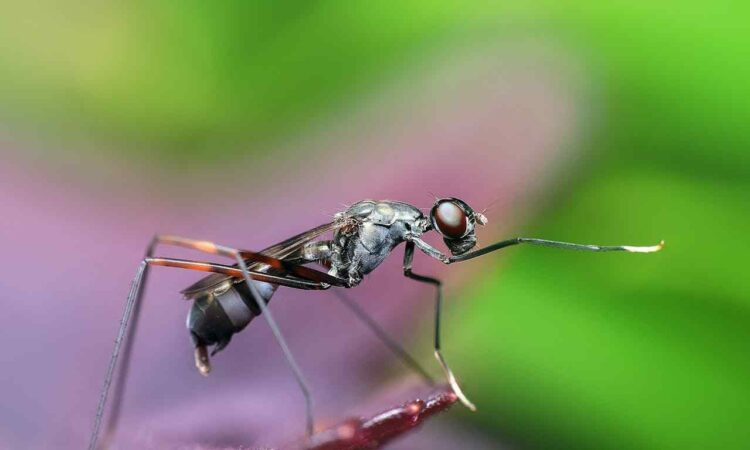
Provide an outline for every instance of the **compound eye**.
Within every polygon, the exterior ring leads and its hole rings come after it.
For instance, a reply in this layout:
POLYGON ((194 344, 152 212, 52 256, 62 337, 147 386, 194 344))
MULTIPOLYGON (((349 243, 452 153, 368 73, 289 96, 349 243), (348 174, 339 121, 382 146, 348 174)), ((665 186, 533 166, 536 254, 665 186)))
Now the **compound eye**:
POLYGON ((436 208, 434 215, 435 219, 435 223, 440 233, 449 238, 457 239, 463 237, 466 233, 468 226, 468 219, 464 210, 454 203, 450 201, 446 201, 439 204, 436 208))

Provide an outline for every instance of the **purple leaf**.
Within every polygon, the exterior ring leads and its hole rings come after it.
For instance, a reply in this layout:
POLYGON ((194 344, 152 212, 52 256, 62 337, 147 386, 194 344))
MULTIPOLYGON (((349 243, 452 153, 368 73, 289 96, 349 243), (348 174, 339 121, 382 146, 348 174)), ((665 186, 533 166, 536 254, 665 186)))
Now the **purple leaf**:
POLYGON ((297 444, 286 448, 290 450, 345 450, 376 449, 416 428, 428 418, 451 407, 458 399, 449 387, 444 387, 423 400, 418 398, 399 405, 368 418, 352 418, 344 420, 336 426, 322 431, 315 434, 308 443, 297 444))

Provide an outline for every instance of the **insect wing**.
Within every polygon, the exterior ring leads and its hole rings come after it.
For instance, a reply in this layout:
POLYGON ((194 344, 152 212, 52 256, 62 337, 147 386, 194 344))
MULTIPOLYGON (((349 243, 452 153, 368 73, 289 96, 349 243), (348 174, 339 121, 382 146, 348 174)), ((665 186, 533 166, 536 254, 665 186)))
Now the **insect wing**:
POLYGON ((335 230, 343 225, 343 222, 336 221, 321 225, 292 237, 279 243, 258 252, 278 259, 283 259, 292 254, 301 247, 307 243, 315 239, 326 232, 335 230))
MULTIPOLYGON (((343 222, 335 221, 318 226, 269 247, 259 252, 264 255, 279 259, 283 259, 292 254, 305 244, 315 239, 325 233, 334 230, 343 225, 343 222)), ((222 274, 212 274, 199 280, 181 292, 186 298, 190 299, 207 290, 234 279, 233 277, 222 274)), ((250 259, 246 261, 248 269, 252 270, 263 264, 250 259)))

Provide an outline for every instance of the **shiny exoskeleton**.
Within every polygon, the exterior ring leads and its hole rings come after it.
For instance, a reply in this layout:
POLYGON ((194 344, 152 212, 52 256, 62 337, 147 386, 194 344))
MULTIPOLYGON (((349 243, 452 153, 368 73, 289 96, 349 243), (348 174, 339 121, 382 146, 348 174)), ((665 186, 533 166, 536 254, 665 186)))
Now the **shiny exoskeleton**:
MULTIPOLYGON (((364 276, 376 269, 397 246, 404 242, 403 274, 410 279, 436 287, 435 308, 434 352, 450 386, 462 403, 473 411, 474 406, 465 396, 441 352, 440 325, 442 299, 441 280, 412 272, 415 249, 446 264, 464 261, 517 244, 528 244, 593 252, 620 251, 647 253, 660 250, 663 244, 647 247, 586 245, 531 238, 512 238, 472 251, 477 242, 475 226, 487 224, 486 217, 458 198, 442 198, 436 200, 428 215, 412 205, 396 201, 360 201, 334 216, 332 221, 299 234, 258 252, 248 251, 204 241, 169 235, 157 235, 150 244, 133 280, 104 382, 89 443, 89 450, 96 449, 107 400, 121 350, 124 356, 114 394, 112 411, 105 441, 112 439, 117 425, 133 341, 132 334, 138 321, 144 282, 151 266, 171 267, 213 273, 185 289, 182 294, 193 302, 186 322, 195 347, 195 365, 206 376, 211 370, 208 348, 215 354, 229 343, 233 335, 242 330, 257 316, 263 315, 286 359, 305 398, 308 436, 313 430, 312 400, 307 383, 268 307, 268 303, 279 286, 303 290, 356 287, 364 276), (152 256, 157 245, 172 245, 233 259, 234 265, 152 256), (447 255, 423 240, 422 235, 433 230, 440 234, 451 255, 447 255), (311 263, 327 267, 327 272, 312 268, 311 263), (321 239, 327 232, 333 232, 332 239, 321 239)), ((333 289, 339 299, 401 359, 431 384, 433 380, 423 368, 340 289, 333 289)))
MULTIPOLYGON (((308 242, 295 253, 284 259, 296 264, 319 263, 330 267, 328 274, 347 280, 346 287, 353 287, 359 284, 365 275, 377 268, 398 245, 408 240, 415 241, 424 233, 432 229, 442 217, 435 208, 432 218, 425 216, 420 209, 404 202, 385 200, 380 201, 366 200, 354 204, 344 211, 336 214, 333 221, 339 225, 335 229, 333 239, 308 242)), ((253 318, 259 315, 260 311, 244 281, 230 278, 210 275, 182 292, 194 301, 188 317, 187 324, 196 347, 214 345, 212 355, 225 348, 233 335, 246 327, 253 318)), ((447 199, 453 204, 459 205, 460 211, 453 211, 458 215, 465 214, 465 226, 453 237, 444 234, 445 243, 458 255, 472 248, 476 242, 474 227, 476 223, 485 224, 486 218, 458 199, 447 199)), ((276 290, 277 285, 259 281, 253 281, 264 301, 268 303, 276 290)), ((257 269, 262 272, 274 273, 274 269, 266 266, 257 269)))

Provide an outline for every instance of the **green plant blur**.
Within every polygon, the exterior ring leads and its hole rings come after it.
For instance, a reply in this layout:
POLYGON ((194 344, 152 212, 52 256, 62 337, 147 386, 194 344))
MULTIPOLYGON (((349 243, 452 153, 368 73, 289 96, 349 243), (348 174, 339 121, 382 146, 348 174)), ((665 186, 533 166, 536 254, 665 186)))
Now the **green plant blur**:
POLYGON ((589 76, 601 83, 604 110, 582 161, 558 181, 523 234, 575 242, 653 244, 665 238, 666 249, 657 255, 585 254, 530 247, 509 249, 501 264, 484 270, 460 302, 448 302, 445 348, 483 414, 463 414, 463 420, 488 432, 538 448, 746 448, 750 439, 750 357, 750 277, 743 262, 750 247, 746 235, 750 221, 750 36, 748 7, 734 2, 530 2, 522 6, 427 1, 367 2, 330 1, 280 5, 275 2, 217 5, 189 0, 176 7, 173 3, 59 5, 54 2, 8 5, 0 20, 0 96, 5 123, 58 131, 61 116, 80 125, 61 129, 85 129, 126 147, 160 152, 166 162, 177 155, 200 162, 212 161, 209 142, 255 135, 252 146, 226 147, 233 152, 258 152, 290 129, 309 127, 308 118, 345 106, 347 98, 408 68, 413 60, 447 45, 523 33, 558 40, 586 57, 589 76))
POLYGON ((750 361, 746 355, 750 337, 750 279, 743 259, 750 247, 746 234, 750 223, 750 85, 750 59, 741 55, 750 42, 747 10, 721 2, 625 2, 614 4, 576 2, 557 14, 560 28, 570 32, 576 45, 586 46, 604 83, 608 111, 590 146, 591 158, 561 183, 530 228, 522 229, 526 234, 575 242, 610 242, 615 235, 619 241, 649 244, 666 239, 666 250, 656 255, 582 254, 539 248, 515 248, 502 267, 493 268, 472 291, 473 303, 455 302, 447 341, 456 366, 473 368, 462 375, 479 384, 471 390, 487 414, 469 418, 508 431, 541 448, 747 448, 750 432, 745 422, 750 410, 750 361))

